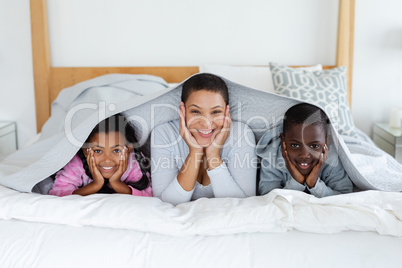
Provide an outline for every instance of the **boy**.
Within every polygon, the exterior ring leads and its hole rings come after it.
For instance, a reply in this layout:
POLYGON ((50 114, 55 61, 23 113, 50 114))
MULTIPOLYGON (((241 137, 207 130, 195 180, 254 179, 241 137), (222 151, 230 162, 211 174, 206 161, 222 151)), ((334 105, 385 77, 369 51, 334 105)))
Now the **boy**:
POLYGON ((285 114, 283 122, 283 130, 279 138, 276 133, 280 133, 280 127, 272 131, 266 132, 257 145, 256 153, 262 159, 261 164, 259 188, 259 194, 263 195, 277 188, 281 188, 302 191, 309 193, 317 197, 322 197, 344 193, 350 193, 353 189, 353 185, 339 160, 337 153, 333 150, 329 152, 329 138, 327 126, 329 121, 325 113, 319 108, 313 105, 305 103, 301 103, 290 108, 285 114))

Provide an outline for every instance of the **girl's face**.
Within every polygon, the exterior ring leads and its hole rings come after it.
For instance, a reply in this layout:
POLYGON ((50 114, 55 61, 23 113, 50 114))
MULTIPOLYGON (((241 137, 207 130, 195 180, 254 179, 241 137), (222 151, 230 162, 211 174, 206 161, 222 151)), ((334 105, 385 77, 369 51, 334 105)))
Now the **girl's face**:
MULTIPOLYGON (((124 136, 119 132, 110 132, 108 133, 100 133, 94 134, 92 138, 89 141, 89 148, 93 150, 94 154, 93 154, 95 161, 97 167, 102 175, 105 179, 109 179, 118 169, 120 160, 120 156, 126 146, 126 140, 124 136)), ((85 148, 84 151, 84 155, 87 157, 89 153, 85 148)), ((130 148, 128 148, 128 152, 130 152, 130 148)))
POLYGON ((203 147, 209 146, 222 128, 224 122, 224 118, 226 107, 227 106, 221 94, 205 90, 199 90, 190 94, 187 100, 184 104, 186 113, 185 116, 187 127, 195 138, 198 144, 203 147))
POLYGON ((286 132, 286 136, 281 135, 281 139, 285 142, 287 151, 291 162, 293 163, 301 174, 305 176, 309 174, 313 168, 319 161, 320 154, 324 152, 324 146, 326 142, 326 137, 325 133, 320 126, 316 125, 308 125, 298 124, 290 127, 286 132))

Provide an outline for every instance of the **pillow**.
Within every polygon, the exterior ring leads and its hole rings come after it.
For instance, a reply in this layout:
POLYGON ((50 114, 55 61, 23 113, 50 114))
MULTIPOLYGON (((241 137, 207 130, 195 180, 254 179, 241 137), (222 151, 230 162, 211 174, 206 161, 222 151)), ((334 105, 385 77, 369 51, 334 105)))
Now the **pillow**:
POLYGON ((347 101, 346 78, 346 67, 342 66, 328 70, 315 71, 292 68, 287 66, 274 63, 270 63, 275 93, 315 104, 323 108, 326 112, 335 128, 342 135, 356 136, 355 128, 354 124, 347 101))
MULTIPOLYGON (((269 67, 259 66, 236 66, 213 64, 207 64, 199 66, 200 72, 212 73, 223 77, 228 79, 232 81, 246 86, 255 89, 267 92, 274 93, 274 85, 273 85, 271 72, 269 67)), ((317 65, 315 66, 305 68, 303 69, 322 70, 322 65, 317 65)))

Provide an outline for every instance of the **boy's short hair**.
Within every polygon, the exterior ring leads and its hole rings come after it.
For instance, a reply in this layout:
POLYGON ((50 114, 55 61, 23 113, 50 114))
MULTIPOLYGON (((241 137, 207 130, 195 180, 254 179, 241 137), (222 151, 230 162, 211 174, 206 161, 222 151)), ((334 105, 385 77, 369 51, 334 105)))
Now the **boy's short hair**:
POLYGON ((321 127, 324 132, 327 138, 327 125, 330 123, 328 118, 324 111, 316 106, 306 103, 300 103, 289 108, 286 112, 284 116, 283 125, 283 135, 285 135, 287 130, 292 126, 301 124, 310 125, 315 125, 321 127))
POLYGON ((181 101, 186 102, 190 94, 200 90, 204 90, 213 92, 218 93, 222 96, 226 104, 229 104, 229 97, 228 88, 225 82, 218 76, 212 74, 206 73, 202 73, 193 76, 183 83, 182 90, 181 101))

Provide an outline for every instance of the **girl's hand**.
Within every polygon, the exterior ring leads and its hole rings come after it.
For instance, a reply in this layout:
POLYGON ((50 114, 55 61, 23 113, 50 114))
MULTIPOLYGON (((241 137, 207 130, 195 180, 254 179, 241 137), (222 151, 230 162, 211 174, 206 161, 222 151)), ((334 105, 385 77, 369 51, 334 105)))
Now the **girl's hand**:
POLYGON ((121 182, 121 177, 127 169, 128 162, 130 151, 126 146, 123 149, 122 153, 120 155, 119 164, 118 168, 114 174, 110 177, 109 182, 111 186, 116 193, 125 194, 132 194, 132 189, 122 181, 121 182))
POLYGON ((104 182, 104 179, 101 173, 97 167, 96 164, 94 156, 94 153, 92 149, 88 148, 89 149, 86 149, 88 153, 87 157, 87 161, 93 180, 94 183, 99 185, 103 186, 104 182))
POLYGON ((299 171, 296 167, 291 161, 288 155, 286 144, 283 140, 281 144, 282 146, 282 155, 285 161, 286 166, 291 175, 295 180, 301 184, 304 184, 305 180, 305 178, 299 171))
POLYGON ((193 151, 199 153, 203 153, 203 149, 198 143, 187 127, 186 125, 185 118, 185 107, 183 102, 181 102, 180 107, 179 125, 180 129, 179 131, 180 135, 184 140, 188 146, 190 151, 193 151))
POLYGON ((112 176, 110 177, 109 182, 112 186, 113 188, 113 184, 116 182, 120 182, 121 181, 121 177, 127 169, 128 159, 129 155, 129 151, 127 147, 125 146, 122 151, 120 155, 119 164, 118 168, 112 176))
POLYGON ((227 105, 225 111, 224 120, 222 128, 219 132, 215 137, 211 144, 206 148, 206 154, 207 158, 215 157, 219 157, 220 159, 220 152, 229 135, 230 131, 231 121, 230 113, 230 109, 229 105, 227 105))
POLYGON ((320 155, 319 161, 317 165, 315 166, 307 177, 306 180, 306 184, 307 184, 309 188, 313 188, 315 185, 322 170, 323 166, 326 161, 328 157, 328 147, 325 143, 323 150, 323 151, 320 155))

